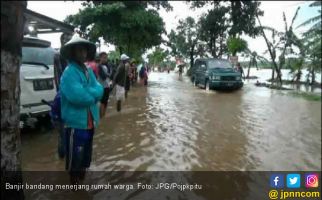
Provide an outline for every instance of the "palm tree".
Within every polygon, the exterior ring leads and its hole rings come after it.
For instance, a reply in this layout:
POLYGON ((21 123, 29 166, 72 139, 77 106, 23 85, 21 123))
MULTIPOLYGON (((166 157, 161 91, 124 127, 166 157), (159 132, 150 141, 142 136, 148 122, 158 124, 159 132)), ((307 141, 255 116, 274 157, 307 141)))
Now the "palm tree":
MULTIPOLYGON (((10 28, 1 28, 1 99, 1 176, 1 186, 8 182, 12 185, 18 185, 18 183, 22 183, 22 179, 20 159, 20 146, 21 142, 20 140, 19 117, 20 113, 19 109, 20 99, 19 65, 21 58, 21 47, 24 29, 24 11, 27 5, 26 1, 1 1, 1 26, 10 27, 10 28)), ((24 199, 23 190, 6 190, 1 187, 1 199, 24 199)))
MULTIPOLYGON (((297 28, 309 25, 312 25, 311 28, 306 31, 306 33, 308 33, 315 30, 321 30, 321 9, 317 11, 320 13, 318 15, 311 18, 302 23, 303 24, 298 25, 298 27, 297 28)), ((321 8, 322 4, 322 2, 320 1, 315 1, 308 6, 310 7, 317 7, 321 8)))
POLYGON ((270 54, 271 60, 273 64, 272 77, 272 82, 274 78, 274 71, 278 72, 277 73, 277 80, 281 87, 282 83, 282 77, 281 70, 284 65, 285 67, 285 61, 288 50, 292 49, 292 45, 294 45, 300 48, 299 46, 300 44, 293 31, 293 25, 296 18, 298 14, 300 7, 298 7, 292 19, 290 26, 288 26, 286 19, 285 13, 283 11, 283 19, 285 26, 285 31, 281 32, 278 31, 271 27, 268 27, 262 26, 259 18, 257 15, 257 19, 259 23, 261 29, 262 35, 264 38, 267 45, 267 49, 270 54), (272 32, 272 41, 269 41, 264 31, 264 30, 268 30, 272 32), (278 49, 280 52, 279 56, 277 57, 276 53, 278 49), (279 37, 279 41, 276 41, 275 38, 277 36, 279 37), (278 57, 278 62, 277 60, 278 57))
MULTIPOLYGON (((315 75, 316 71, 320 71, 321 69, 321 59, 322 55, 321 50, 321 30, 322 32, 321 25, 321 10, 322 9, 318 10, 319 14, 307 20, 298 26, 297 28, 306 26, 311 25, 311 26, 307 31, 303 33, 303 37, 304 37, 302 41, 304 46, 304 48, 306 55, 306 59, 310 60, 308 68, 309 72, 311 76, 311 84, 315 84, 315 75)), ((321 8, 322 3, 320 2, 322 1, 315 1, 308 6, 313 7, 317 7, 321 8)))

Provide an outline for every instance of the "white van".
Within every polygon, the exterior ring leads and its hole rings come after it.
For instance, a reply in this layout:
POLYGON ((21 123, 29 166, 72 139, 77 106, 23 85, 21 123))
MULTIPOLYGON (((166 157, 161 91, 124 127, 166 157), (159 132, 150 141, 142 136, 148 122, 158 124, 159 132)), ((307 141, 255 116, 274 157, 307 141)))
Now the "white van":
POLYGON ((50 112, 50 107, 42 102, 42 98, 48 102, 52 102, 56 94, 56 87, 54 83, 54 56, 57 51, 52 48, 50 42, 33 37, 24 37, 22 47, 22 64, 20 70, 20 86, 21 90, 20 99, 20 122, 21 127, 26 126, 33 126, 32 124, 40 117, 48 116, 49 110, 50 112))

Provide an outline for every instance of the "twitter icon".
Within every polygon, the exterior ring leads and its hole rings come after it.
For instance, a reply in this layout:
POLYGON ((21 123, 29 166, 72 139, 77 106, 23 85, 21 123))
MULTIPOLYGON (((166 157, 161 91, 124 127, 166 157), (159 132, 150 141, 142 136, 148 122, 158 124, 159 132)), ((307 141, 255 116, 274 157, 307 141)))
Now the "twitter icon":
POLYGON ((287 177, 287 187, 290 188, 300 188, 301 183, 301 179, 300 174, 288 174, 287 177))

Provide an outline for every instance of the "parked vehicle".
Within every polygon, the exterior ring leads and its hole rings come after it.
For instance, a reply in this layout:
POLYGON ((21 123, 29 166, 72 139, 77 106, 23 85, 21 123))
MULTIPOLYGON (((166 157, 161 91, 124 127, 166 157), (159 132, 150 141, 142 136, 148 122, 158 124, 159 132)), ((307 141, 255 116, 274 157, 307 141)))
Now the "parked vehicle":
POLYGON ((191 79, 195 86, 201 86, 207 90, 212 89, 240 89, 243 85, 241 74, 240 72, 236 71, 228 60, 220 59, 208 58, 206 59, 197 59, 191 71, 191 79))
POLYGON ((21 90, 20 99, 20 116, 21 126, 30 126, 40 118, 38 117, 43 117, 47 116, 51 108, 41 100, 52 102, 56 94, 56 90, 54 82, 54 71, 53 67, 54 63, 54 56, 56 52, 51 46, 51 43, 47 41, 32 37, 24 37, 22 47, 22 64, 20 70, 20 86, 21 90))

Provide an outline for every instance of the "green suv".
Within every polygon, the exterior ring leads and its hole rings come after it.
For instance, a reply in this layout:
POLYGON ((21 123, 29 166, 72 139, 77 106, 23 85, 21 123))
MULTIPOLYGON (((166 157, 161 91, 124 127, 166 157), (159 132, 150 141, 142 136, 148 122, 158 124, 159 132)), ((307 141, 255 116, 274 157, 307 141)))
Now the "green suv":
POLYGON ((220 59, 209 58, 207 59, 197 59, 191 71, 191 79, 195 86, 201 86, 207 90, 212 89, 240 89, 243 85, 241 73, 237 71, 233 68, 231 64, 228 60, 220 59))

